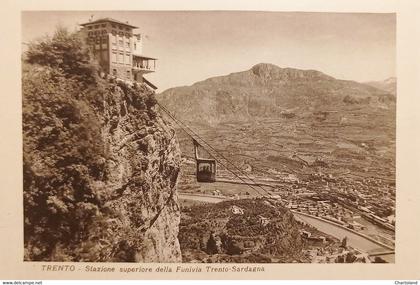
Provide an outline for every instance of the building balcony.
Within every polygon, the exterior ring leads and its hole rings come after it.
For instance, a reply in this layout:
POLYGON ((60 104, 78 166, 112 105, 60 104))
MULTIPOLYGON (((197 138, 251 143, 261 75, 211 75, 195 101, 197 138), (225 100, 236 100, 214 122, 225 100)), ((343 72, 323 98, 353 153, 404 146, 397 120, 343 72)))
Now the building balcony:
POLYGON ((139 71, 146 73, 154 72, 155 70, 155 69, 152 65, 151 67, 149 66, 144 66, 138 65, 140 66, 134 65, 132 67, 134 72, 138 71, 141 72, 139 71))
POLYGON ((133 72, 138 72, 143 74, 148 73, 154 72, 156 69, 156 58, 147 57, 145 56, 133 55, 133 65, 132 63, 133 72))

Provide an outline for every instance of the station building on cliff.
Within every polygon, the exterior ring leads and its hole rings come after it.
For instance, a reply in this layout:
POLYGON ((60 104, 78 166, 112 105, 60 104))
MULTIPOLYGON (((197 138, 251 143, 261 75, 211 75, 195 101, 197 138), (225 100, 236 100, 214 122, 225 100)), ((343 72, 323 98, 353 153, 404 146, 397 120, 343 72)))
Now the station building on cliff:
POLYGON ((88 45, 92 47, 94 55, 103 71, 120 79, 144 83, 153 89, 158 89, 153 84, 144 77, 144 75, 155 71, 156 67, 156 58, 143 55, 143 44, 144 40, 142 35, 133 31, 139 27, 110 18, 95 19, 79 25, 82 27, 81 32, 82 36, 86 39, 88 45))

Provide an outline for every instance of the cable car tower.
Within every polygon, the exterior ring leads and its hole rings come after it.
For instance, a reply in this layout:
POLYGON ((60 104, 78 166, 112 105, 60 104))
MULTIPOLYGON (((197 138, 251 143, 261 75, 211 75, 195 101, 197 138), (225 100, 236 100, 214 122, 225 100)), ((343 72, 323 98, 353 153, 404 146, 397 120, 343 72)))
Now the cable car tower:
POLYGON ((215 159, 205 158, 200 158, 198 152, 198 148, 202 146, 193 138, 192 137, 194 148, 194 152, 196 163, 196 178, 198 182, 206 182, 211 183, 216 181, 216 174, 217 166, 216 161, 215 159))

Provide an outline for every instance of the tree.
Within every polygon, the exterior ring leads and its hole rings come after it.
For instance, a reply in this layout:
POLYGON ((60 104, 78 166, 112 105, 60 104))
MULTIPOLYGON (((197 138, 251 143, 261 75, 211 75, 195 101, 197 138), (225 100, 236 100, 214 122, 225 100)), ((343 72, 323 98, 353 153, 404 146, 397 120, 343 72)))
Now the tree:
POLYGON ((30 64, 35 64, 50 67, 58 71, 61 71, 67 77, 77 77, 78 80, 90 83, 94 83, 96 72, 96 65, 94 63, 92 54, 81 38, 78 33, 70 33, 66 28, 58 27, 53 36, 49 37, 47 36, 29 44, 28 50, 25 55, 25 61, 30 64))
POLYGON ((207 242, 207 247, 206 245, 207 253, 210 254, 216 254, 218 251, 216 241, 213 233, 214 232, 210 233, 210 236, 207 242))
POLYGON ((341 247, 346 248, 347 246, 347 236, 346 236, 342 239, 341 246, 341 247))
POLYGON ((373 263, 387 263, 385 260, 378 256, 377 255, 374 259, 373 263))
POLYGON ((352 263, 358 258, 351 252, 347 253, 347 254, 345 258, 345 262, 348 263, 352 263))

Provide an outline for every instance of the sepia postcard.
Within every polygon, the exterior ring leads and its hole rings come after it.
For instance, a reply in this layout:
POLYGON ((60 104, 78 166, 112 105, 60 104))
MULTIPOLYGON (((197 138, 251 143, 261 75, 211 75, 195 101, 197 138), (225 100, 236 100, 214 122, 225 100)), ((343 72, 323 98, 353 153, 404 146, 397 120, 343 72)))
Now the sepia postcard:
POLYGON ((10 29, 10 46, 4 47, 5 66, 14 66, 8 71, 2 70, 1 76, 8 85, 1 121, 5 136, 1 167, 5 181, 2 185, 1 263, 0 279, 414 279, 419 279, 419 195, 414 181, 418 170, 418 117, 419 35, 414 1, 344 1, 341 6, 330 1, 302 1, 300 6, 286 1, 259 6, 255 0, 233 7, 219 1, 200 4, 187 1, 183 4, 122 1, 118 7, 110 1, 59 3, 41 1, 37 4, 10 3, 4 6, 12 13, 2 21, 5 30, 10 29))

